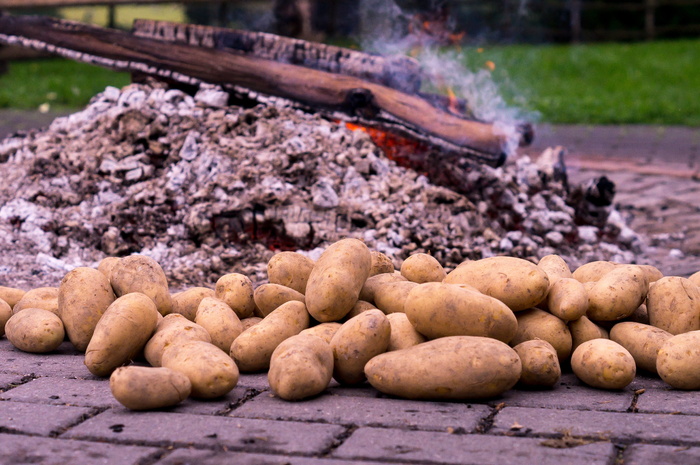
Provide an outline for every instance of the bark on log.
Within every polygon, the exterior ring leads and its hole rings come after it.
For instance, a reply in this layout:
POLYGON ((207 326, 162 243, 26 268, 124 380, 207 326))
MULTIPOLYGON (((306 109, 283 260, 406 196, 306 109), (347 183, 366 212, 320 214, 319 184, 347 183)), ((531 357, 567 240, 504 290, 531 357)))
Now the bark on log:
POLYGON ((125 71, 138 72, 190 84, 205 82, 226 85, 235 85, 261 93, 303 103, 335 115, 344 114, 364 124, 373 124, 394 129, 448 151, 451 156, 464 156, 493 165, 500 165, 505 159, 505 135, 499 134, 493 125, 463 119, 433 107, 424 99, 384 86, 352 77, 239 54, 175 43, 164 47, 161 41, 133 36, 129 33, 92 26, 80 23, 39 16, 0 16, 0 42, 46 51, 80 61, 125 71))

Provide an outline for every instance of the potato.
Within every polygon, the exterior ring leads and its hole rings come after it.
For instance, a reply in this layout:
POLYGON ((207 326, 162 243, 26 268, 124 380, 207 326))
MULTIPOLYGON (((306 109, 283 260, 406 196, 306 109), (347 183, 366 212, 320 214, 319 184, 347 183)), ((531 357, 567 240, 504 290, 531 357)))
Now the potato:
POLYGON ((404 304, 411 290, 418 286, 418 283, 409 281, 398 281, 400 282, 387 283, 377 287, 374 293, 374 302, 377 308, 381 310, 386 314, 398 312, 404 312, 404 304))
POLYGON ((608 339, 595 339, 582 343, 574 352, 571 359, 572 369, 579 379, 590 386, 605 389, 622 389, 632 382, 636 373, 635 361, 629 352, 621 345, 608 339))
POLYGON ((356 239, 343 239, 328 247, 317 261, 307 283, 306 304, 309 314, 320 322, 336 321, 344 317, 358 300, 360 292, 369 275, 371 266, 371 253, 364 243, 356 239))
POLYGON ((252 316, 256 307, 254 299, 253 285, 250 279, 242 274, 234 273, 230 273, 219 278, 215 287, 215 297, 225 302, 236 314, 241 319, 247 318, 252 316))
POLYGON ((643 270, 646 276, 648 284, 655 282, 664 277, 663 273, 655 267, 651 265, 637 265, 643 270))
POLYGON ((243 331, 244 331, 257 324, 263 320, 263 318, 257 317, 249 317, 241 320, 242 326, 243 331))
POLYGON ((368 380, 373 387, 383 393, 409 399, 442 399, 465 400, 489 398, 498 396, 515 385, 521 375, 521 362, 516 352, 505 344, 495 339, 471 336, 452 336, 429 341, 406 349, 384 353, 373 358, 365 365, 365 372, 368 380))
POLYGON ((279 344, 290 337, 296 335, 309 326, 309 315, 304 303, 297 301, 291 301, 283 304, 272 312, 259 323, 244 331, 234 340, 230 348, 230 355, 236 363, 241 372, 254 372, 268 369, 272 353, 279 344))
POLYGON ((269 283, 258 286, 254 292, 254 298, 255 304, 261 315, 265 317, 277 308, 284 303, 291 301, 297 301, 305 303, 305 295, 291 288, 278 284, 269 283))
POLYGON ((594 323, 584 315, 580 319, 569 322, 568 325, 572 338, 572 350, 574 350, 584 342, 595 339, 602 338, 607 339, 609 338, 608 333, 605 329, 594 323))
POLYGON ((650 324, 669 332, 674 335, 696 330, 700 330, 700 288, 687 279, 679 277, 664 277, 654 283, 649 290, 646 303, 650 324))
POLYGON ((25 291, 21 289, 3 286, 0 286, 0 300, 5 301, 11 308, 25 295, 25 291))
POLYGON ((389 257, 382 253, 377 251, 371 251, 371 267, 369 277, 374 276, 380 274, 390 273, 394 273, 395 269, 392 261, 389 257))
POLYGON ((545 298, 549 287, 549 280, 546 273, 542 269, 530 262, 519 258, 500 256, 474 261, 461 265, 447 275, 443 282, 453 284, 469 284, 485 294, 504 302, 512 311, 521 311, 535 306, 545 298))
POLYGON ((58 294, 58 314, 63 322, 68 337, 76 349, 83 352, 86 350, 98 322, 108 307, 113 303, 116 298, 109 280, 105 275, 96 269, 84 267, 78 267, 67 273, 61 281, 58 294))
POLYGON ((576 320, 586 315, 588 308, 588 295, 583 284, 572 278, 559 278, 550 288, 547 298, 547 307, 549 312, 565 322, 576 320))
POLYGON ((631 354, 635 361, 637 367, 652 373, 657 374, 656 367, 657 353, 663 344, 672 337, 672 334, 658 328, 648 325, 631 322, 622 322, 615 325, 610 332, 610 339, 624 347, 631 354))
POLYGON ((242 333, 243 329, 242 323, 235 313, 227 304, 220 300, 212 297, 205 297, 200 303, 196 312, 195 319, 195 323, 201 326, 208 332, 211 337, 211 343, 223 351, 228 352, 234 339, 242 333))
POLYGON ((617 267, 618 265, 615 263, 607 261, 594 261, 585 264, 576 269, 572 274, 573 278, 583 283, 590 282, 596 282, 603 276, 617 267))
POLYGON ((427 341, 426 337, 419 333, 411 323, 405 313, 393 313, 388 315, 387 315, 391 328, 389 344, 386 351, 401 350, 427 341))
POLYGON ((453 284, 433 283, 425 283, 417 286, 409 293, 404 306, 404 310, 409 320, 418 332, 430 339, 448 336, 463 335, 491 337, 507 343, 515 336, 517 329, 517 323, 515 315, 505 304, 494 298, 453 284))
POLYGON ((132 293, 142 293, 152 299, 161 315, 166 315, 172 312, 172 301, 169 293, 166 275, 160 265, 154 259, 141 255, 132 255, 121 259, 113 267, 109 279, 117 297, 132 293))
POLYGON ((320 338, 329 344, 335 334, 342 325, 341 323, 333 322, 329 322, 327 323, 323 323, 303 330, 298 334, 303 335, 312 335, 320 338))
POLYGON ((358 300, 352 308, 344 318, 347 322, 347 320, 356 316, 365 311, 372 310, 377 308, 376 306, 368 302, 362 300, 358 300))
POLYGON ((162 356, 165 350, 171 346, 194 340, 197 340, 211 343, 211 336, 207 330, 201 326, 189 320, 182 315, 177 313, 172 313, 164 317, 157 325, 153 336, 149 339, 144 348, 144 355, 147 361, 154 367, 160 367, 162 364, 162 356))
POLYGON ((191 394, 191 384, 189 378, 181 373, 168 368, 158 367, 127 366, 118 368, 110 375, 110 388, 115 399, 127 408, 133 410, 148 410, 173 406, 183 401, 191 394))
POLYGON ((363 300, 374 304, 375 294, 376 290, 381 286, 388 283, 399 282, 406 282, 407 279, 397 272, 395 273, 384 273, 375 275, 368 278, 363 285, 359 296, 359 300, 363 300))
POLYGON ((281 398, 290 401, 299 400, 314 396, 325 390, 331 379, 333 371, 333 352, 329 344, 318 337, 311 335, 298 334, 287 339, 277 346, 271 357, 268 375, 269 384, 274 393, 281 398))
POLYGON ((636 310, 646 297, 648 289, 648 285, 644 271, 636 265, 619 265, 600 278, 588 293, 589 308, 586 316, 592 320, 601 321, 616 321, 628 317, 636 310))
POLYGON ((205 287, 194 287, 181 292, 171 295, 172 303, 172 308, 171 313, 176 313, 181 314, 191 321, 194 321, 199 306, 202 300, 207 297, 211 298, 215 297, 215 291, 205 287))
POLYGON ((183 373, 191 381, 191 397, 207 399, 217 398, 225 395, 235 387, 239 378, 239 370, 231 358, 223 351, 212 344, 202 341, 188 341, 183 343, 173 345, 166 349, 162 357, 162 366, 183 373))
POLYGON ((268 279, 271 284, 278 284, 293 289, 301 294, 305 294, 309 276, 314 266, 314 262, 311 258, 296 252, 285 251, 275 254, 269 261, 267 267, 268 279))
POLYGON ((629 321, 649 325, 650 321, 646 304, 642 303, 626 320, 629 321))
POLYGON ((537 266, 543 270, 547 274, 550 284, 550 288, 557 280, 564 278, 572 278, 572 274, 568 265, 560 256, 552 254, 551 255, 547 255, 541 258, 537 266))
POLYGON ((26 292, 19 301, 17 301, 13 307, 13 315, 27 308, 40 308, 51 312, 59 316, 58 307, 58 301, 59 287, 39 287, 26 292))
POLYGON ((22 311, 11 316, 7 321, 5 328, 5 333, 9 341, 17 348, 25 352, 38 353, 45 353, 53 351, 60 346, 65 337, 64 326, 60 319, 55 313, 39 308, 27 308, 22 311))
POLYGON ((121 260, 119 257, 107 257, 102 259, 98 265, 97 270, 103 274, 110 281, 112 271, 117 263, 121 260))
POLYGON ((700 365, 700 330, 696 330, 673 336, 666 341, 661 347, 658 352, 656 363, 657 372, 662 379, 671 386, 677 389, 694 390, 700 389, 700 370, 697 369, 700 365))
POLYGON ((379 310, 372 310, 362 313, 344 323, 331 340, 331 345, 334 359, 333 378, 341 384, 358 384, 363 382, 366 378, 363 370, 366 363, 373 357, 386 351, 390 340, 391 327, 387 317, 379 310))
POLYGON ((700 271, 698 271, 690 276, 688 279, 695 285, 700 287, 700 271))
POLYGON ((127 364, 142 350, 155 330, 158 322, 158 310, 152 298, 142 293, 134 292, 119 297, 108 307, 96 325, 93 335, 86 349, 85 364, 90 372, 97 376, 109 376, 117 367, 127 364))
POLYGON ((533 308, 516 314, 517 320, 517 331, 510 342, 511 347, 529 340, 541 339, 548 342, 555 348, 560 364, 568 359, 571 353, 572 343, 572 336, 567 326, 563 321, 551 314, 539 309, 533 308))
POLYGON ((519 382, 521 385, 531 387, 553 387, 559 380, 561 376, 561 369, 556 351, 550 343, 542 340, 528 340, 513 347, 521 360, 522 370, 519 382))
POLYGON ((446 272, 440 263, 431 255, 424 253, 417 253, 408 257, 403 263, 400 270, 401 274, 410 281, 418 283, 435 282, 442 282, 446 276, 446 272))
POLYGON ((10 305, 4 300, 0 299, 0 337, 5 334, 5 326, 7 322, 12 315, 12 309, 10 305))

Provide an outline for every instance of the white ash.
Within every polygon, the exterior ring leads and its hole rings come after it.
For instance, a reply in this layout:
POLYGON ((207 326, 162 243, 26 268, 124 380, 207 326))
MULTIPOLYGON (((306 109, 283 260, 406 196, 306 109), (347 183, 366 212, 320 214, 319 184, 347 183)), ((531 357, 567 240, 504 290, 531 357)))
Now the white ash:
POLYGON ((257 282, 264 281, 266 264, 276 248, 301 249, 316 257, 327 244, 344 237, 359 237, 371 248, 393 256, 397 266, 413 252, 429 252, 449 268, 464 260, 504 254, 534 259, 550 253, 560 253, 573 268, 589 260, 606 259, 634 262, 642 244, 617 213, 602 228, 575 224, 575 210, 566 203, 564 185, 554 176, 562 160, 550 151, 534 163, 523 156, 498 169, 480 167, 467 173, 465 181, 474 188, 467 196, 434 184, 422 175, 387 160, 366 134, 294 109, 260 105, 253 108, 226 106, 227 94, 214 87, 203 88, 194 98, 180 91, 163 87, 132 84, 122 89, 109 88, 95 97, 86 110, 55 120, 47 130, 19 134, 0 142, 0 166, 3 176, 0 192, 0 284, 26 287, 57 284, 66 270, 76 266, 93 266, 105 256, 143 253, 159 261, 175 286, 210 285, 222 274, 241 271, 257 282))

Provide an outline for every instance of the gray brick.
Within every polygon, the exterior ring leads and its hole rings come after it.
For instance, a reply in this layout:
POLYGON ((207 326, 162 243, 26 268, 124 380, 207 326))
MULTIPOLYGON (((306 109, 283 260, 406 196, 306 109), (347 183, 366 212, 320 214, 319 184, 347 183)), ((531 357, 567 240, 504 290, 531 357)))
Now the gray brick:
POLYGON ((241 373, 239 377, 238 386, 260 390, 269 390, 269 384, 267 376, 267 373, 257 373, 251 374, 241 373))
POLYGON ((4 356, 3 362, 0 371, 4 373, 12 373, 25 375, 32 374, 39 376, 91 379, 101 379, 92 375, 84 365, 84 354, 75 350, 70 342, 65 342, 54 352, 47 354, 36 354, 23 352, 15 348, 5 339, 0 339, 0 351, 4 356))
POLYGON ((358 465, 387 464, 387 462, 343 460, 307 457, 276 455, 269 455, 239 452, 229 452, 209 450, 177 449, 159 461, 158 460, 157 465, 217 465, 225 464, 248 465, 358 465))
POLYGON ((649 441, 656 440, 697 441, 697 433, 700 429, 700 417, 660 414, 625 413, 524 408, 518 407, 507 407, 496 416, 492 432, 516 434, 554 434, 567 432, 574 436, 583 436, 604 439, 616 439, 628 441, 640 440, 649 441), (512 429, 513 425, 519 425, 517 430, 512 429))
POLYGON ((0 373, 0 390, 4 390, 12 388, 16 385, 22 384, 25 380, 23 375, 17 374, 0 373))
POLYGON ((369 384, 353 385, 341 385, 334 380, 332 380, 326 391, 326 393, 339 396, 360 397, 368 397, 373 398, 382 397, 383 395, 369 384))
POLYGON ((426 402, 390 399, 338 396, 322 396, 300 402, 288 402, 270 394, 261 394, 232 412, 231 416, 239 417, 311 421, 319 421, 338 424, 348 424, 440 430, 450 428, 473 432, 481 418, 488 416, 491 410, 486 405, 472 405, 457 403, 426 402))
POLYGON ((638 374, 632 382, 628 386, 626 390, 636 391, 640 389, 646 389, 644 390, 655 389, 669 389, 670 386, 658 377, 653 377, 650 375, 640 375, 638 374))
POLYGON ((0 428, 11 431, 15 431, 45 436, 76 423, 85 415, 91 413, 92 409, 69 406, 60 406, 14 402, 0 402, 0 428))
POLYGON ((632 391, 608 391, 579 386, 559 386, 555 389, 547 390, 511 390, 504 393, 495 403, 504 402, 509 406, 568 409, 615 411, 626 411, 630 406, 634 395, 632 391))
POLYGON ((391 460, 403 463, 413 461, 424 463, 459 464, 496 464, 500 465, 519 464, 607 464, 613 456, 614 449, 611 443, 594 443, 566 449, 551 448, 541 445, 542 439, 484 435, 459 435, 444 433, 372 428, 359 428, 338 448, 331 454, 335 457, 349 459, 391 460))
POLYGON ((203 447, 235 449, 253 452, 269 452, 303 454, 311 454, 318 453, 330 446, 338 435, 345 431, 343 427, 334 425, 288 422, 160 412, 148 412, 138 413, 108 410, 69 430, 61 437, 118 442, 135 442, 156 445, 164 444, 195 445, 203 447))
POLYGON ((122 465, 131 465, 156 453, 159 449, 133 446, 126 446, 70 440, 4 434, 0 434, 0 464, 29 464, 56 465, 79 464, 122 465))
POLYGON ((107 379, 97 380, 69 379, 61 378, 39 378, 0 394, 0 400, 8 400, 33 403, 45 403, 61 405, 70 405, 96 407, 112 407, 120 405, 112 396, 107 379))
POLYGON ((650 445, 642 444, 633 444, 626 449, 623 458, 625 465, 645 465, 649 464, 660 465, 695 464, 700 463, 700 448, 696 447, 686 448, 688 447, 650 445))
MULTIPOLYGON (((225 396, 216 399, 204 400, 189 398, 182 403, 165 410, 169 412, 188 414, 211 415, 217 414, 221 412, 226 411, 246 397, 250 392, 249 388, 241 387, 236 387, 225 396)), ((118 408, 126 410, 123 406, 118 408)))
POLYGON ((680 413, 692 415, 700 415, 700 391, 687 391, 654 389, 650 389, 641 394, 637 401, 637 407, 639 412, 648 413, 654 412, 669 413, 680 413))

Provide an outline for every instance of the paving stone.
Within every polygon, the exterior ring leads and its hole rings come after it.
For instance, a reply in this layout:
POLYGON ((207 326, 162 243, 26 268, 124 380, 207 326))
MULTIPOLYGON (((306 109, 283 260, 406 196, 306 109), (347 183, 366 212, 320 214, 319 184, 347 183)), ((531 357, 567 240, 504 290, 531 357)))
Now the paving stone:
POLYGON ((33 403, 45 403, 61 405, 70 405, 96 407, 112 407, 120 405, 114 398, 111 393, 108 379, 94 380, 51 378, 38 378, 1 394, 0 400, 8 400, 33 403))
POLYGON ((332 380, 326 391, 327 394, 334 395, 356 397, 366 397, 373 398, 381 397, 385 396, 368 384, 354 385, 341 385, 334 380, 332 380))
POLYGON ((131 446, 125 446, 91 442, 4 434, 0 434, 0 464, 30 464, 53 465, 80 464, 119 465, 131 465, 148 458, 159 451, 158 449, 145 447, 131 446))
MULTIPOLYGON (((249 388, 237 387, 223 397, 215 399, 199 399, 189 398, 177 405, 163 410, 170 412, 188 414, 211 415, 218 414, 228 410, 234 405, 240 402, 252 393, 249 388)), ((124 407, 117 408, 126 411, 124 407)))
POLYGON ((300 454, 313 454, 318 453, 329 447, 339 435, 346 430, 342 426, 312 423, 290 422, 159 412, 144 412, 140 413, 108 410, 65 432, 61 437, 116 442, 135 442, 152 445, 195 445, 203 447, 237 449, 253 452, 270 452, 300 454))
POLYGON ((268 455, 239 452, 230 452, 207 450, 177 449, 170 454, 158 461, 156 465, 219 465, 224 464, 247 465, 357 465, 385 464, 388 462, 343 460, 308 457, 273 455, 268 455))
POLYGON ((510 390, 501 395, 494 403, 505 402, 507 406, 533 407, 546 408, 592 410, 613 411, 625 411, 630 407, 634 394, 631 390, 618 391, 600 390, 582 386, 559 386, 555 389, 547 390, 510 390))
POLYGON ((661 379, 655 376, 642 374, 643 375, 637 374, 633 381, 627 386, 626 390, 636 391, 640 389, 669 389, 670 386, 661 379))
POLYGON ((13 431, 45 436, 70 426, 92 412, 92 409, 70 406, 64 406, 3 401, 5 402, 0 402, 0 429, 4 431, 13 431))
POLYGON ((269 381, 268 383, 267 373, 255 373, 253 374, 241 373, 239 377, 238 386, 260 390, 269 390, 269 381))
POLYGON ((659 445, 633 444, 628 447, 624 453, 623 460, 625 465, 649 465, 647 464, 662 465, 695 464, 700 463, 700 448, 696 447, 664 446, 659 445))
POLYGON ((5 390, 13 388, 16 385, 21 384, 25 382, 24 376, 19 374, 0 373, 0 390, 5 390))
POLYGON ((409 462, 451 464, 496 464, 500 465, 521 464, 608 464, 615 453, 611 443, 594 443, 566 449, 546 447, 542 445, 542 439, 469 434, 463 435, 433 432, 399 430, 395 429, 359 428, 338 448, 331 453, 335 457, 349 459, 389 460, 404 463, 409 462))
POLYGON ((70 342, 65 342, 54 352, 47 354, 36 354, 23 352, 13 347, 7 339, 0 339, 0 350, 4 357, 3 362, 0 366, 0 372, 27 375, 32 374, 39 376, 90 379, 102 379, 92 375, 84 364, 84 354, 74 349, 70 342))
POLYGON ((322 396, 301 402, 288 402, 270 394, 262 394, 233 411, 229 415, 237 417, 311 421, 318 421, 339 424, 346 424, 440 430, 444 431, 448 428, 459 429, 466 432, 473 431, 481 419, 487 417, 491 411, 487 406, 456 403, 410 401, 406 400, 337 396, 322 396))
POLYGON ((698 442, 697 433, 700 429, 700 417, 680 415, 604 412, 525 408, 521 407, 506 407, 496 415, 491 433, 551 435, 567 432, 574 436, 583 436, 604 439, 616 439, 628 441, 636 441, 671 440, 685 442, 698 442), (518 426, 517 430, 512 429, 514 425, 518 426))
POLYGON ((654 412, 665 413, 682 413, 685 415, 700 415, 700 391, 685 391, 665 389, 650 389, 638 397, 637 404, 637 408, 640 413, 650 413, 654 412))

